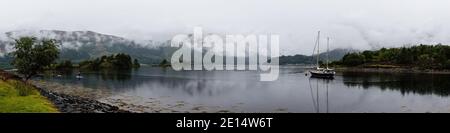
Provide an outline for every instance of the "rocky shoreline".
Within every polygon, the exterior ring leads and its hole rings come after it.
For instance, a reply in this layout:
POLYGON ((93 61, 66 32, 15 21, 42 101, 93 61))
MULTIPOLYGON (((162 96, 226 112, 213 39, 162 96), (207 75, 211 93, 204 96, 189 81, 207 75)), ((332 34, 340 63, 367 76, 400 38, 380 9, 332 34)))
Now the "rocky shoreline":
POLYGON ((116 106, 100 102, 96 100, 74 96, 49 91, 39 87, 36 87, 42 95, 46 97, 52 102, 53 102, 60 112, 65 113, 132 113, 129 111, 120 109, 116 106))
POLYGON ((96 88, 96 89, 84 87, 82 85, 68 84, 54 82, 50 82, 42 80, 33 80, 29 82, 41 90, 41 94, 49 98, 63 113, 98 113, 102 112, 107 113, 180 113, 220 113, 245 112, 239 109, 241 104, 230 107, 214 106, 210 106, 199 104, 192 104, 184 101, 174 100, 168 96, 146 97, 142 97, 119 92, 113 92, 110 90, 103 88, 96 88))

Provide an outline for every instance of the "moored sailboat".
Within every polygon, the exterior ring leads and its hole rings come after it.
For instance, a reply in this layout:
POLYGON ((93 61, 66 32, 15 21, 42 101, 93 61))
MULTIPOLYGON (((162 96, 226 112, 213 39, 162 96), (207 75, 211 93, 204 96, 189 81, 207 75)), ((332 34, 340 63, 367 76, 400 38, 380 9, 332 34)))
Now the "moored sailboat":
POLYGON ((320 43, 320 32, 319 30, 316 42, 317 50, 317 54, 316 66, 315 70, 310 70, 309 72, 311 73, 311 77, 322 78, 334 78, 335 73, 334 69, 330 69, 328 66, 329 59, 328 56, 329 42, 329 38, 327 38, 327 53, 326 68, 320 68, 319 60, 320 58, 320 47, 319 49, 320 43))

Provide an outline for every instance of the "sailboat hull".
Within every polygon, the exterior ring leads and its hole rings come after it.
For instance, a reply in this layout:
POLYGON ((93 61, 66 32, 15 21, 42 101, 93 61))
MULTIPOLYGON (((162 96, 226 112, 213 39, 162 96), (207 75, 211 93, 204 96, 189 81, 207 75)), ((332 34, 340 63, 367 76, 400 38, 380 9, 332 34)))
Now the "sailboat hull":
POLYGON ((335 74, 334 72, 326 73, 328 72, 316 71, 310 71, 311 77, 318 78, 322 78, 333 79, 335 74))

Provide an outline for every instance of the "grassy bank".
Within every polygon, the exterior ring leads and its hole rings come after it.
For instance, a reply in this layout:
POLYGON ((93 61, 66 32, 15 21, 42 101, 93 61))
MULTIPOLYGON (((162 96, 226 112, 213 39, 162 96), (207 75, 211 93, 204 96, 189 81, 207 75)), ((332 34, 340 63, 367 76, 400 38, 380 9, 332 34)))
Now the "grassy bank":
POLYGON ((0 80, 0 113, 35 113, 44 112, 53 113, 58 111, 50 101, 41 95, 34 87, 28 86, 21 82, 14 80, 8 80, 6 81, 0 80))

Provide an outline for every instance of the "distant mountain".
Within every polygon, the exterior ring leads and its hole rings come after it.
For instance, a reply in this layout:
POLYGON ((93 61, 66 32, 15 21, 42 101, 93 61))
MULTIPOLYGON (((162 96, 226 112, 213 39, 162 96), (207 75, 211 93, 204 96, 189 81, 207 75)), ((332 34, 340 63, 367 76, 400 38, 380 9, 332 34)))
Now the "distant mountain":
MULTIPOLYGON (((284 56, 284 55, 279 57, 279 61, 281 65, 292 64, 315 64, 316 62, 316 55, 311 55, 311 56, 296 54, 298 55, 288 56, 284 56)), ((345 54, 353 52, 357 52, 357 50, 351 49, 335 49, 328 52, 329 60, 330 61, 336 61, 342 59, 342 58, 345 54)), ((321 61, 325 61, 327 57, 327 52, 322 52, 324 53, 320 53, 319 56, 321 61)))
POLYGON ((311 56, 309 56, 297 54, 297 55, 290 56, 286 56, 284 55, 279 57, 279 63, 280 65, 295 64, 313 64, 314 62, 311 56))
MULTIPOLYGON (((33 36, 39 38, 56 39, 60 45, 61 43, 60 52, 60 60, 70 60, 74 62, 77 62, 89 59, 93 59, 104 55, 108 55, 116 53, 125 53, 129 55, 133 58, 137 58, 140 63, 149 64, 159 64, 164 59, 169 59, 171 55, 177 48, 170 47, 170 41, 163 42, 145 41, 139 42, 121 37, 103 34, 91 31, 71 31, 49 30, 40 30, 38 31, 16 31, 8 32, 3 36, 0 35, 0 66, 7 66, 11 60, 11 57, 3 54, 12 51, 12 43, 14 40, 23 36, 33 36)), ((311 56, 303 55, 294 55, 292 56, 280 56, 280 64, 314 64, 315 62, 311 56)), ((356 50, 348 49, 336 49, 329 51, 329 55, 330 61, 340 60, 344 55, 350 52, 354 52, 356 50)), ((326 59, 326 53, 320 53, 321 60, 326 59)))
POLYGON ((7 32, 4 38, 0 42, 0 47, 1 53, 12 49, 10 44, 13 40, 23 36, 33 36, 39 38, 56 39, 61 46, 60 49, 60 60, 71 60, 75 62, 78 62, 83 60, 96 58, 104 55, 108 55, 116 53, 124 53, 128 54, 133 58, 137 58, 141 63, 150 64, 157 64, 173 52, 176 49, 169 47, 168 42, 156 42, 150 41, 138 42, 120 37, 116 36, 103 34, 91 31, 70 31, 48 30, 40 30, 38 31, 17 31, 7 32))
POLYGON ((11 64, 10 63, 12 60, 13 59, 9 56, 4 56, 0 57, 0 69, 8 69, 12 68, 11 64))
MULTIPOLYGON (((335 49, 328 52, 329 60, 330 61, 334 61, 341 60, 345 54, 349 53, 358 52, 360 51, 353 49, 349 49, 337 48, 339 49, 335 49)), ((323 52, 319 54, 320 60, 326 60, 327 54, 327 52, 323 52)), ((314 55, 312 56, 317 56, 315 55, 314 55)))

